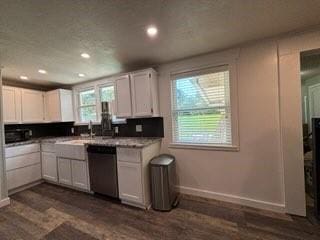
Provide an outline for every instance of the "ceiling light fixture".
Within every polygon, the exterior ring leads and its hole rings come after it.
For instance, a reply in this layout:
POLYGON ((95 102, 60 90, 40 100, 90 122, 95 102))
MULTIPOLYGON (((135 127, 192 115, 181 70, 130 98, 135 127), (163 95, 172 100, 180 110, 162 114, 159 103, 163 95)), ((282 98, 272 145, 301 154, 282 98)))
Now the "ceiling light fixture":
POLYGON ((28 80, 28 77, 26 76, 22 76, 24 75, 20 76, 20 79, 23 80, 28 80))
POLYGON ((148 36, 153 37, 155 37, 157 35, 158 31, 158 29, 154 26, 150 26, 147 28, 147 32, 148 36))
POLYGON ((42 74, 47 74, 47 71, 43 69, 39 69, 38 72, 42 74))
POLYGON ((90 58, 90 55, 87 53, 83 53, 82 52, 81 57, 86 59, 90 58))
POLYGON ((81 77, 85 77, 85 74, 81 73, 79 73, 78 76, 81 77))

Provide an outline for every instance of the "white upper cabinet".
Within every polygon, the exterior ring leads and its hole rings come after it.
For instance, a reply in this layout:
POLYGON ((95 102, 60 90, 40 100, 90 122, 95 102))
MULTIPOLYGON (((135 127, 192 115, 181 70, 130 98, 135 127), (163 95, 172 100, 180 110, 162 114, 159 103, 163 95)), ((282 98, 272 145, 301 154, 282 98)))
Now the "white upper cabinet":
POLYGON ((69 122, 74 121, 73 109, 72 94, 72 90, 59 89, 47 92, 40 91, 7 86, 3 86, 3 109, 4 123, 7 124, 32 123, 55 122, 69 122))
POLYGON ((51 122, 69 122, 74 121, 73 111, 72 94, 72 90, 58 89, 56 90, 50 91, 45 93, 45 120, 51 122))
POLYGON ((22 122, 25 123, 33 123, 44 122, 44 92, 40 91, 26 89, 22 89, 22 102, 21 100, 22 106, 22 122))
POLYGON ((116 116, 121 118, 122 117, 126 118, 137 117, 152 117, 159 116, 158 86, 157 77, 157 73, 152 69, 147 69, 145 70, 139 71, 131 73, 128 75, 124 75, 118 78, 115 78, 115 88, 116 116))
POLYGON ((148 69, 130 74, 131 88, 132 110, 132 117, 148 117, 159 116, 158 92, 157 73, 152 69, 148 69))
POLYGON ((21 122, 21 89, 16 88, 7 86, 3 86, 3 108, 4 122, 7 123, 12 123, 16 124, 21 122))
POLYGON ((124 75, 117 78, 115 78, 115 87, 116 95, 115 93, 116 101, 116 108, 115 115, 118 117, 132 117, 131 99, 130 82, 129 75, 124 75))

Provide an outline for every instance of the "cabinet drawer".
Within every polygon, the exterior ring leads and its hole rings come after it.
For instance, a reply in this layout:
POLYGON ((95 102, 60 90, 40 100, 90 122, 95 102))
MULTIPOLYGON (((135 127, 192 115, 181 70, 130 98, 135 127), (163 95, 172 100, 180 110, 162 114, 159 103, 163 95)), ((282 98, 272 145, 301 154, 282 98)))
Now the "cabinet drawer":
POLYGON ((46 152, 55 153, 55 144, 53 143, 44 143, 42 144, 41 145, 41 151, 46 152))
POLYGON ((117 148, 117 160, 123 162, 127 162, 140 163, 141 161, 141 151, 140 149, 128 148, 117 148))
POLYGON ((37 165, 33 165, 26 167, 17 169, 10 171, 7 172, 7 182, 8 190, 10 190, 36 181, 41 179, 41 164, 35 164, 37 165))
POLYGON ((12 157, 10 158, 6 158, 6 170, 9 171, 15 169, 32 165, 36 164, 41 162, 40 153, 41 152, 35 152, 37 153, 24 154, 26 155, 12 157))
POLYGON ((6 158, 13 157, 26 154, 37 152, 40 152, 40 144, 36 143, 37 144, 31 144, 19 146, 13 147, 9 147, 5 149, 5 156, 6 158))

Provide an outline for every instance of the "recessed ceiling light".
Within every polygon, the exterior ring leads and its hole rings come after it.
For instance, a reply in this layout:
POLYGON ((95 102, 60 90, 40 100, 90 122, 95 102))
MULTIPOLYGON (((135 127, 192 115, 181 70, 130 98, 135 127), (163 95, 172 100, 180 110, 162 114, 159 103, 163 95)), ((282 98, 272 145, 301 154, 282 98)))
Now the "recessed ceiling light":
POLYGON ((20 76, 20 79, 23 80, 28 80, 28 77, 26 76, 22 76, 24 75, 20 76))
POLYGON ((87 53, 82 53, 81 56, 82 58, 86 58, 86 59, 90 58, 90 55, 87 53))
POLYGON ((38 72, 42 74, 47 74, 47 71, 43 69, 39 69, 38 72))
POLYGON ((81 73, 79 73, 78 76, 81 77, 85 77, 85 74, 81 73))
POLYGON ((157 35, 158 31, 158 29, 154 26, 150 26, 147 28, 147 32, 148 36, 153 37, 155 37, 157 35))

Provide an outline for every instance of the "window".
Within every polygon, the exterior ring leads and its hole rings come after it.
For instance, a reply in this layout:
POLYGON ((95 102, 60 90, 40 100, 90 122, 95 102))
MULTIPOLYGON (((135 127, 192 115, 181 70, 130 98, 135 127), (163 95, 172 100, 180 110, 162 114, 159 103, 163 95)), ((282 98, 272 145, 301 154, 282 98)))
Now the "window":
POLYGON ((180 144, 202 145, 223 146, 230 146, 232 145, 230 92, 229 70, 226 65, 215 69, 209 69, 174 75, 172 82, 172 107, 173 143, 180 144))
POLYGON ((115 111, 115 90, 114 85, 106 85, 108 86, 103 86, 99 88, 100 90, 100 102, 106 101, 109 102, 109 111, 112 115, 112 122, 115 124, 124 124, 126 123, 126 119, 122 118, 118 118, 114 115, 115 111))
POLYGON ((108 86, 102 87, 100 89, 100 101, 102 102, 106 101, 109 102, 113 102, 115 98, 114 95, 114 86, 112 85, 108 86))
POLYGON ((91 90, 84 90, 79 92, 79 107, 78 105, 79 111, 79 118, 80 122, 84 122, 95 121, 97 120, 96 107, 96 98, 94 89, 89 89, 91 90))

